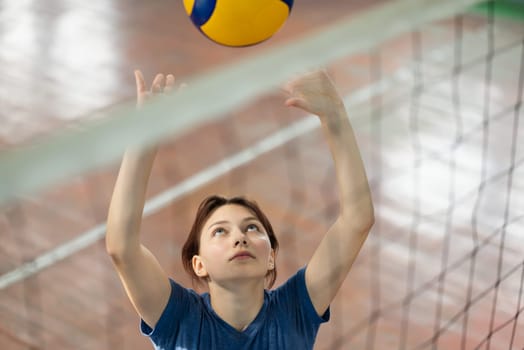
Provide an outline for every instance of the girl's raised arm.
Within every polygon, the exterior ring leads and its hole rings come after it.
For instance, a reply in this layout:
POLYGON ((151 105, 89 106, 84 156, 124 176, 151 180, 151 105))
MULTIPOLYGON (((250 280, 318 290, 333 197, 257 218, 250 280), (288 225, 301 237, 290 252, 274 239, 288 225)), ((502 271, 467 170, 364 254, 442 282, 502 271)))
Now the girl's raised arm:
POLYGON ((343 103, 328 75, 323 71, 317 71, 300 77, 287 84, 285 88, 290 95, 285 105, 298 107, 318 116, 320 121, 334 161, 339 192, 340 210, 338 218, 328 231, 317 248, 307 266, 305 275, 307 288, 315 309, 320 316, 324 313, 335 296, 358 254, 374 222, 374 214, 371 196, 365 171, 356 140, 343 103))
MULTIPOLYGON (((112 260, 129 298, 139 315, 149 326, 154 327, 159 319, 168 301, 171 289, 168 277, 152 253, 140 243, 140 230, 147 186, 153 163, 157 151, 155 147, 148 149, 128 149, 123 158, 112 196, 107 220, 106 249, 112 260)), ((144 79, 140 71, 136 71, 135 75, 137 90, 137 105, 139 109, 149 95, 171 90, 174 83, 174 78, 171 74, 166 77, 159 73, 155 78, 150 91, 146 89, 144 79)))

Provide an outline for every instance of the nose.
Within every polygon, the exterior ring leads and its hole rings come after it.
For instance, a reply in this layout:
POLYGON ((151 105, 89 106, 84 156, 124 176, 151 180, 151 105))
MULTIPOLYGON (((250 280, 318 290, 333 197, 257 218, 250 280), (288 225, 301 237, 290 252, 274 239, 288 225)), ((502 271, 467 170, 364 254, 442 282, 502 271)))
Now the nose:
POLYGON ((246 246, 248 245, 248 241, 246 235, 240 229, 236 229, 235 232, 235 234, 233 236, 234 241, 234 245, 235 247, 242 246, 246 246))
POLYGON ((240 239, 237 239, 235 242, 235 247, 240 246, 247 246, 247 240, 244 238, 240 239))

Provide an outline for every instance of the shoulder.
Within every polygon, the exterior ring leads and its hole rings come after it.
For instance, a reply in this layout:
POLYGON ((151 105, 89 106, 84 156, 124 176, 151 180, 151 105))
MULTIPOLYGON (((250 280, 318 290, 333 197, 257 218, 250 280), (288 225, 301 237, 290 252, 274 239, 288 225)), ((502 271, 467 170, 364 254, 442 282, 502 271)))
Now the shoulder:
POLYGON ((308 293, 305 281, 305 267, 300 269, 292 276, 281 285, 275 289, 267 292, 268 304, 268 308, 266 324, 270 327, 272 325, 277 328, 272 334, 275 334, 274 338, 274 342, 281 345, 272 348, 289 348, 312 349, 315 341, 318 330, 321 324, 329 320, 329 311, 321 317, 316 313, 308 293))
POLYGON ((296 273, 286 280, 283 284, 272 290, 267 293, 273 298, 287 295, 292 296, 297 296, 297 292, 299 294, 306 288, 305 275, 306 266, 300 268, 296 273))
POLYGON ((307 289, 305 277, 306 266, 305 265, 281 285, 275 289, 268 292, 268 298, 271 306, 285 309, 288 316, 294 315, 298 315, 302 318, 310 319, 312 321, 321 323, 329 320, 329 310, 321 317, 319 317, 315 310, 308 291, 307 289))
POLYGON ((166 306, 166 311, 170 306, 179 309, 186 309, 192 306, 198 305, 203 306, 203 302, 204 296, 199 294, 194 290, 189 288, 184 287, 172 279, 169 279, 171 291, 168 303, 166 306))
POLYGON ((274 289, 268 292, 272 294, 275 293, 279 293, 285 290, 295 287, 297 287, 297 284, 300 284, 301 280, 305 280, 305 271, 306 267, 305 266, 300 268, 291 276, 283 283, 274 289))
POLYGON ((165 330, 171 330, 179 328, 182 323, 191 323, 191 320, 196 319, 205 307, 203 297, 191 289, 183 287, 172 279, 169 279, 171 290, 168 302, 161 315, 156 325, 150 326, 141 319, 141 329, 143 334, 149 336, 156 334, 161 333, 165 330))

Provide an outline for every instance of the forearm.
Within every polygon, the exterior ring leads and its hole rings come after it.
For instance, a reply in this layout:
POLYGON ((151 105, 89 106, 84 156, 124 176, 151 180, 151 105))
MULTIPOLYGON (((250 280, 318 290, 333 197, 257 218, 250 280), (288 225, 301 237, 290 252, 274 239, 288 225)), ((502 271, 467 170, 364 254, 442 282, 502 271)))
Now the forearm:
POLYGON ((148 182, 156 152, 156 148, 145 151, 128 150, 124 155, 117 179, 115 185, 109 209, 107 225, 106 246, 109 253, 113 256, 125 254, 127 252, 132 251, 136 252, 140 247, 140 238, 139 236, 148 182))
POLYGON ((332 110, 328 112, 332 115, 321 116, 322 129, 329 145, 332 156, 334 160, 340 203, 340 218, 354 226, 366 228, 373 223, 373 208, 369 186, 363 163, 355 137, 344 106, 340 103, 332 110))

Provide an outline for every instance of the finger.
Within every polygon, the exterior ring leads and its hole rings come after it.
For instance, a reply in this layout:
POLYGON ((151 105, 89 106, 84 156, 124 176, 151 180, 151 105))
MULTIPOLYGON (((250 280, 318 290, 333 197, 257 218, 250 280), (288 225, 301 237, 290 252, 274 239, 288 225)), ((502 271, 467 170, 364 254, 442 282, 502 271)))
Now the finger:
POLYGON ((160 73, 156 75, 154 80, 153 81, 151 89, 153 93, 159 93, 163 91, 164 86, 164 82, 165 78, 163 74, 160 73))
POLYGON ((175 82, 175 78, 174 75, 170 74, 168 74, 166 78, 165 86, 164 91, 165 93, 169 93, 173 91, 175 82))
POLYGON ((134 71, 136 86, 137 106, 141 106, 144 102, 147 96, 146 86, 144 78, 140 70, 135 70, 135 73, 134 71))
POLYGON ((137 94, 138 96, 143 95, 146 91, 146 86, 144 78, 142 72, 139 70, 135 70, 134 73, 135 77, 137 94))

